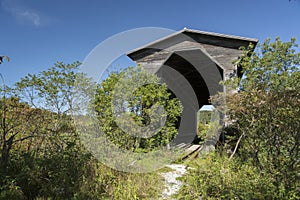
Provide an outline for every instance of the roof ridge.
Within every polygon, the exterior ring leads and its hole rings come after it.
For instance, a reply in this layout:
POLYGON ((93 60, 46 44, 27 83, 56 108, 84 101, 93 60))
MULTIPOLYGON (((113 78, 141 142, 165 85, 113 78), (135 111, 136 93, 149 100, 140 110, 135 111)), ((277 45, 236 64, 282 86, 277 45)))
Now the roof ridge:
POLYGON ((168 39, 177 35, 182 34, 185 32, 194 33, 213 36, 226 38, 231 39, 239 40, 243 40, 256 43, 258 42, 258 39, 254 38, 243 37, 239 36, 224 34, 213 32, 202 31, 193 29, 191 29, 184 27, 184 28, 180 30, 163 37, 153 41, 154 42, 151 42, 142 46, 132 50, 126 53, 127 55, 131 54, 140 50, 158 43, 164 40, 168 39))
POLYGON ((217 32, 203 31, 194 29, 190 29, 185 27, 179 32, 186 32, 197 33, 205 35, 210 35, 222 37, 235 39, 246 40, 256 42, 258 42, 258 39, 254 38, 244 37, 235 35, 227 34, 215 33, 217 32))

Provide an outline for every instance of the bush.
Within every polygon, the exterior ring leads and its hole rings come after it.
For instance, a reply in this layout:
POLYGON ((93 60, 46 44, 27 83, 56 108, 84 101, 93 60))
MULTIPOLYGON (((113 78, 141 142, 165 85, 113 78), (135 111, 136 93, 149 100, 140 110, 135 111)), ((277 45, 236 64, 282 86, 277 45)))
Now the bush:
POLYGON ((201 197, 204 199, 274 199, 273 195, 275 188, 272 183, 273 181, 271 177, 261 172, 254 166, 247 164, 241 164, 236 160, 229 160, 225 155, 218 155, 216 152, 208 154, 205 158, 200 158, 193 163, 190 167, 187 174, 183 179, 185 184, 181 189, 175 198, 182 199, 198 199, 201 197))
POLYGON ((7 179, 5 182, 4 186, 0 187, 0 200, 12 200, 25 199, 25 198, 22 191, 20 187, 17 186, 15 181, 7 179))
POLYGON ((86 165, 85 172, 81 180, 80 189, 79 191, 75 193, 74 198, 79 200, 84 199, 120 199, 125 200, 148 199, 152 199, 150 198, 158 199, 161 193, 163 184, 161 177, 157 173, 137 174, 126 173, 117 171, 103 165, 94 160, 90 160, 90 162, 86 165))

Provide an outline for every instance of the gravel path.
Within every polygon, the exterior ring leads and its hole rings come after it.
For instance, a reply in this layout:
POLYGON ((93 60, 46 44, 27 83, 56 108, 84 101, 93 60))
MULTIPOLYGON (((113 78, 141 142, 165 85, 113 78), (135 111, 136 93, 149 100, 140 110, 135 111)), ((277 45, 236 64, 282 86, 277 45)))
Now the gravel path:
POLYGON ((171 199, 171 196, 177 192, 183 184, 181 181, 175 179, 179 178, 177 177, 182 177, 186 172, 186 168, 184 165, 180 164, 172 164, 166 166, 172 169, 172 171, 164 173, 161 173, 161 174, 165 180, 165 184, 166 188, 163 192, 162 195, 162 199, 171 199))

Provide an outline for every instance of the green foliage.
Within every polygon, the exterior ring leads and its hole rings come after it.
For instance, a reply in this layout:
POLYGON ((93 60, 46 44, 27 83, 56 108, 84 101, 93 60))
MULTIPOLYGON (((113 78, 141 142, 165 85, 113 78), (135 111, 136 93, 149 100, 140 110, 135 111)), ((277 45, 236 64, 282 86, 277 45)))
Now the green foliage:
POLYGON ((1 138, 0 142, 1 164, 0 162, 1 172, 5 172, 8 164, 11 151, 14 147, 19 145, 25 140, 30 139, 37 136, 38 128, 36 125, 40 123, 42 124, 44 121, 43 117, 45 112, 42 110, 31 108, 27 103, 21 102, 19 98, 11 94, 11 89, 6 88, 5 91, 1 91, 4 97, 0 99, 0 115, 1 119, 0 124, 0 138, 1 138))
POLYGON ((212 112, 210 111, 199 111, 198 114, 198 122, 197 127, 198 125, 197 131, 197 135, 200 141, 200 143, 203 143, 206 138, 208 132, 211 127, 211 120, 212 112))
MULTIPOLYGON (((174 138, 177 133, 176 124, 181 113, 182 108, 178 98, 171 98, 171 94, 168 90, 166 85, 162 84, 159 84, 159 79, 154 75, 147 74, 142 68, 129 68, 126 73, 124 71, 119 73, 113 73, 105 80, 101 84, 97 91, 95 108, 102 128, 108 139, 124 149, 135 151, 147 151, 152 150, 158 147, 164 146, 170 142, 174 138), (130 91, 132 94, 126 95, 130 97, 122 102, 117 102, 118 104, 117 112, 127 114, 130 118, 134 119, 134 123, 141 127, 149 125, 152 121, 159 122, 159 117, 166 117, 166 121, 163 127, 151 137, 145 138, 138 137, 127 133, 119 127, 116 122, 116 118, 117 114, 113 112, 113 105, 114 91, 116 94, 116 84, 122 79, 127 79, 129 75, 128 82, 122 84, 122 92, 130 91), (154 104, 163 106, 166 111, 162 116, 153 117, 151 108, 154 104), (139 80, 135 80, 136 77, 143 80, 147 80, 150 84, 145 84, 133 91, 126 89, 132 84, 137 84, 139 80)), ((134 126, 130 125, 128 121, 124 120, 130 131, 136 131, 134 126)), ((136 134, 145 134, 138 131, 136 134)))
POLYGON ((237 63, 244 73, 245 77, 239 82, 234 79, 228 81, 231 82, 239 83, 243 91, 250 92, 254 90, 257 91, 262 91, 277 92, 295 89, 299 89, 298 84, 294 85, 295 81, 299 84, 299 80, 295 80, 295 76, 299 76, 300 54, 295 51, 298 46, 296 43, 296 39, 292 38, 290 42, 282 42, 278 36, 272 44, 270 39, 268 39, 262 44, 258 47, 256 51, 252 51, 253 49, 253 45, 251 45, 247 48, 242 48, 244 53, 242 57, 237 61, 237 63))
POLYGON ((227 97, 227 117, 231 123, 225 130, 225 142, 220 155, 216 153, 201 159, 197 160, 193 168, 184 179, 185 185, 178 195, 178 199, 193 199, 201 197, 205 199, 300 199, 300 162, 299 158, 300 148, 300 134, 299 130, 300 108, 300 53, 296 53, 297 45, 294 38, 289 42, 283 42, 277 37, 273 43, 268 39, 253 52, 253 46, 244 49, 244 55, 239 59, 237 64, 242 68, 245 75, 242 79, 237 78, 225 81, 227 88, 237 88, 239 83, 240 91, 234 94, 230 93, 227 97))
POLYGON ((86 165, 85 172, 81 180, 81 186, 79 191, 74 194, 74 199, 122 199, 126 200, 143 199, 150 199, 152 198, 157 199, 162 191, 162 185, 161 178, 156 173, 140 174, 134 174, 119 172, 105 166, 91 159, 88 165, 86 165))
POLYGON ((23 199, 25 198, 22 191, 19 186, 17 186, 15 181, 13 180, 9 181, 5 181, 7 182, 3 183, 3 186, 0 187, 0 200, 4 200, 13 199, 11 200, 18 199, 23 199))
POLYGON ((229 160, 226 156, 215 153, 211 153, 202 158, 196 160, 191 165, 187 175, 182 179, 185 183, 177 195, 175 199, 198 199, 200 196, 204 199, 273 199, 275 188, 272 184, 272 177, 266 175, 257 168, 252 165, 246 164, 242 164, 237 160, 229 160))
POLYGON ((0 139, 1 161, 5 161, 5 165, 1 162, 0 177, 0 199, 131 199, 137 199, 157 197, 161 190, 161 180, 156 173, 148 174, 128 174, 115 171, 101 164, 91 156, 81 144, 72 119, 71 114, 77 109, 73 102, 74 98, 78 93, 75 80, 84 81, 80 89, 90 90, 90 81, 82 74, 77 72, 80 63, 76 62, 72 64, 57 63, 51 68, 38 74, 29 74, 16 83, 16 87, 9 90, 5 88, 1 92, 3 98, 0 101, 0 125, 1 135, 0 139), (150 188, 145 185, 152 185, 150 188))
POLYGON ((200 140, 200 143, 203 143, 207 135, 207 133, 210 128, 210 124, 198 123, 198 130, 197 135, 200 140))
MULTIPOLYGON (((183 179, 185 184, 177 195, 177 199, 299 199, 300 195, 299 125, 300 113, 300 55, 296 50, 295 38, 288 42, 283 42, 278 38, 273 42, 267 40, 254 52, 249 48, 244 49, 244 54, 238 61, 246 76, 241 80, 237 78, 226 82, 229 88, 240 82, 240 92, 227 97, 227 116, 231 121, 231 126, 226 129, 224 151, 212 153, 196 160, 191 165, 187 175, 183 179)), ((77 72, 80 63, 76 62, 72 64, 57 63, 51 68, 36 75, 30 74, 17 83, 15 88, 2 88, 0 104, 0 146, 1 154, 0 185, 0 199, 158 199, 162 189, 162 181, 157 173, 133 174, 118 172, 99 163, 81 144, 71 116, 77 109, 73 103, 76 92, 76 78, 86 82, 81 89, 90 90, 89 79, 77 72)), ((117 107, 113 105, 116 88, 120 80, 128 78, 125 72, 111 74, 98 88, 94 107, 97 113, 99 121, 107 137, 116 144, 128 150, 146 152, 165 145, 177 134, 176 125, 182 109, 179 101, 171 95, 166 86, 157 84, 160 80, 155 76, 147 75, 144 71, 139 69, 128 69, 131 75, 124 86, 126 88, 137 83, 136 77, 141 77, 149 82, 128 93, 119 93, 127 98, 117 107), (116 113, 124 113, 132 118, 137 127, 146 127, 161 121, 150 111, 159 104, 167 111, 160 114, 166 119, 165 124, 154 136, 142 138, 128 134, 118 127, 116 121, 116 113)), ((199 126, 200 137, 205 138, 210 133, 205 130, 218 126, 212 123, 207 127, 202 120, 199 126)), ((136 134, 139 129, 134 126, 128 126, 136 134)))
POLYGON ((253 52, 251 58, 244 56, 239 63, 244 69, 246 76, 241 83, 242 91, 229 98, 228 105, 230 119, 236 122, 233 125, 238 128, 239 137, 243 136, 239 148, 238 155, 244 160, 250 161, 266 173, 273 174, 274 180, 274 184, 277 189, 275 194, 279 198, 287 198, 291 193, 296 192, 300 195, 299 186, 299 180, 300 162, 299 157, 300 149, 299 145, 300 135, 299 129, 300 109, 299 105, 300 93, 300 81, 299 77, 300 69, 300 54, 296 52, 295 47, 297 47, 293 38, 290 42, 282 42, 278 37, 272 44, 269 39, 262 44, 257 52, 253 52))
POLYGON ((18 94, 22 100, 26 102, 33 107, 42 108, 40 109, 48 110, 60 114, 68 114, 72 113, 73 109, 73 102, 74 94, 76 90, 75 85, 76 77, 84 75, 76 71, 79 69, 80 64, 79 62, 75 62, 71 64, 65 64, 61 62, 56 62, 54 66, 48 69, 37 74, 29 74, 16 83, 16 87, 18 94))

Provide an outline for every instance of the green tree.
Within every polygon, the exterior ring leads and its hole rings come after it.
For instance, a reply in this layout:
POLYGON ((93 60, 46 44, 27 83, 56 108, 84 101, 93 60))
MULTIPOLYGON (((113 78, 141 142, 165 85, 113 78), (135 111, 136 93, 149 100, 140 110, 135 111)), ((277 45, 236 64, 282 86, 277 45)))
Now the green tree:
POLYGON ((300 53, 297 53, 297 45, 294 38, 287 42, 283 42, 277 37, 273 43, 269 38, 254 51, 252 46, 243 49, 245 54, 236 62, 243 69, 244 75, 243 79, 238 78, 224 82, 230 87, 235 88, 240 87, 240 92, 227 96, 227 116, 231 122, 230 126, 226 128, 224 149, 220 148, 221 156, 217 154, 200 159, 195 171, 191 170, 186 178, 186 185, 181 192, 192 198, 197 194, 206 199, 277 199, 299 199, 300 195, 300 165, 299 154, 300 134, 299 130, 300 124, 300 53), (197 176, 197 181, 193 177, 197 176))
POLYGON ((36 127, 38 139, 35 139, 30 149, 26 149, 25 153, 18 154, 17 162, 12 163, 20 173, 16 178, 17 182, 22 189, 26 198, 34 198, 38 196, 60 198, 60 199, 71 198, 78 189, 80 184, 79 180, 83 171, 84 162, 89 159, 89 155, 81 146, 71 115, 74 110, 73 101, 75 90, 75 81, 77 77, 83 75, 77 72, 80 63, 66 64, 59 62, 52 67, 37 74, 29 74, 16 83, 15 93, 20 97, 21 101, 26 102, 32 109, 44 111, 43 115, 39 114, 38 116, 41 121, 36 123, 34 122, 29 123, 29 127, 36 127), (15 164, 22 163, 22 169, 15 164))
POLYGON ((57 63, 51 68, 36 74, 29 74, 20 80, 10 92, 5 91, 5 100, 0 98, 1 118, 0 126, 2 155, 1 159, 5 160, 5 171, 1 169, 0 199, 106 199, 110 198, 117 199, 136 199, 158 197, 161 179, 155 174, 139 175, 122 173, 109 168, 98 162, 81 144, 71 116, 76 110, 78 105, 73 103, 77 97, 82 95, 79 90, 83 89, 85 94, 91 89, 90 80, 77 71, 80 63, 76 62, 72 64, 57 63), (76 85, 76 81, 82 81, 79 89, 76 85), (146 185, 154 185, 146 189, 146 185))
MULTIPOLYGON (((41 129, 45 129, 47 132, 47 138, 51 138, 51 145, 55 145, 55 148, 59 151, 72 143, 69 139, 76 139, 72 142, 76 144, 77 137, 74 137, 77 135, 74 124, 72 119, 72 115, 76 107, 74 104, 74 100, 75 96, 78 91, 76 87, 76 79, 81 79, 87 82, 89 81, 84 74, 78 72, 80 64, 78 61, 71 64, 66 64, 61 62, 57 62, 50 68, 37 74, 29 74, 16 83, 16 94, 20 97, 21 101, 26 102, 30 107, 48 111, 44 119, 46 123, 41 123, 41 129), (63 138, 67 139, 64 142, 63 138)), ((47 146, 41 146, 44 148, 49 148, 47 146)), ((88 84, 86 84, 87 88, 88 84)))
MULTIPOLYGON (((84 163, 89 157, 87 152, 81 147, 71 116, 73 109, 73 100, 75 88, 75 79, 82 74, 76 72, 80 63, 76 62, 72 64, 56 63, 55 66, 36 75, 29 74, 20 80, 13 89, 4 88, 1 92, 3 97, 0 102, 1 121, 0 125, 1 135, 1 172, 3 183, 9 185, 13 182, 19 187, 26 198, 33 199, 40 195, 47 197, 71 198, 78 189, 80 182, 79 180, 82 173, 84 163)), ((4 184, 3 188, 8 188, 4 184)))
MULTIPOLYGON (((10 152, 14 145, 18 145, 25 140, 27 140, 37 136, 39 131, 41 132, 41 130, 37 124, 44 124, 44 112, 43 110, 31 108, 28 104, 20 102, 19 98, 11 95, 8 99, 7 95, 0 100, 0 110, 1 120, 0 124, 1 136, 0 144, 1 154, 1 172, 5 174, 9 160, 10 156, 10 152)), ((6 87, 6 91, 4 91, 8 96, 6 87)))
POLYGON ((237 94, 233 95, 228 102, 229 110, 229 115, 232 121, 236 121, 233 125, 238 129, 239 144, 237 144, 239 157, 251 162, 274 177, 274 184, 277 189, 276 198, 280 199, 285 198, 292 198, 300 194, 299 187, 300 186, 299 179, 300 164, 299 155, 300 149, 299 145, 300 141, 299 123, 300 113, 299 101, 300 93, 300 53, 295 52, 297 45, 294 38, 289 42, 283 42, 277 37, 272 44, 268 38, 257 51, 252 52, 245 48, 244 56, 240 59, 239 65, 242 67, 246 77, 240 81, 242 90, 237 94), (247 56, 250 52, 251 57, 247 56))
MULTIPOLYGON (((101 126, 107 137, 116 144, 125 149, 135 151, 139 150, 148 151, 158 147, 164 146, 170 142, 177 134, 176 122, 177 124, 182 108, 178 99, 172 97, 165 84, 159 84, 159 78, 155 75, 150 75, 141 68, 140 67, 136 69, 130 67, 125 74, 125 71, 118 73, 113 73, 105 80, 101 84, 97 91, 95 108, 98 115, 101 126), (116 122, 116 117, 118 114, 114 113, 113 106, 113 99, 116 92, 115 86, 121 79, 125 79, 128 81, 122 84, 120 90, 124 91, 128 91, 132 94, 128 94, 129 98, 125 99, 121 102, 117 102, 119 107, 118 107, 116 112, 120 113, 124 113, 134 120, 134 122, 140 127, 146 126, 154 121, 159 123, 160 117, 167 117, 164 126, 152 136, 147 138, 143 138, 126 133, 120 128, 118 126, 116 122), (151 115, 151 108, 154 104, 158 104, 164 107, 166 112, 156 118, 151 115), (131 92, 127 87, 130 85, 139 83, 134 79, 147 80, 152 83, 143 85, 131 92)), ((129 129, 133 132, 135 128, 129 124, 129 129)), ((140 135, 145 133, 136 133, 140 135)), ((125 119, 125 124, 127 123, 125 119)))

